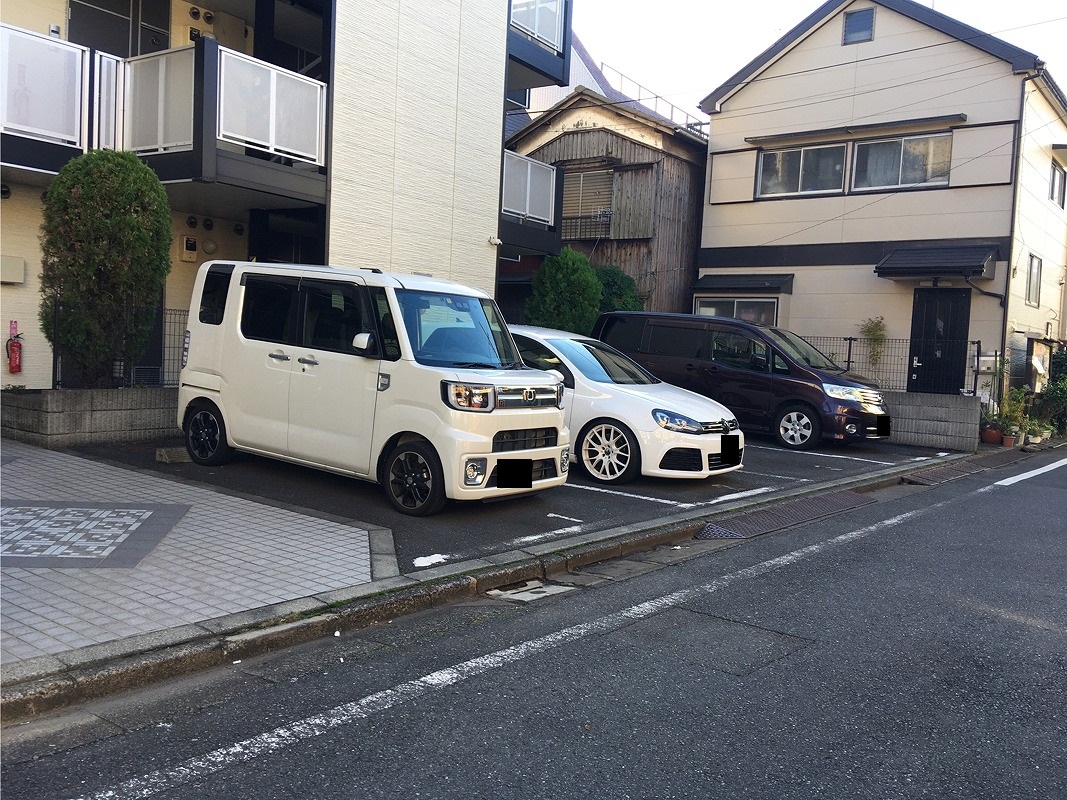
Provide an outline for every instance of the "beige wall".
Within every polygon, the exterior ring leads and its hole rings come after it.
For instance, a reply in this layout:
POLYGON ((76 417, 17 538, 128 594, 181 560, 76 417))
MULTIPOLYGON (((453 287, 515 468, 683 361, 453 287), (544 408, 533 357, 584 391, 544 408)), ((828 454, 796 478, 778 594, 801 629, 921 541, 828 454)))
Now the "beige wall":
POLYGON ((506 58, 507 4, 492 0, 441 0, 428 15, 425 4, 414 0, 366 0, 338 4, 336 23, 338 47, 332 80, 333 111, 330 161, 328 259, 333 264, 431 274, 494 291, 497 250, 488 241, 496 235, 499 215, 502 123, 506 58), (346 47, 344 43, 359 41, 360 47, 346 47))
POLYGON ((11 259, 25 262, 24 283, 5 283, 0 286, 0 332, 6 341, 11 320, 17 320, 19 332, 23 332, 23 372, 16 375, 9 374, 6 357, 0 367, 0 386, 24 386, 28 388, 51 388, 52 360, 51 347, 41 331, 39 323, 41 255, 38 237, 42 218, 40 200, 42 187, 8 182, 11 192, 9 199, 0 201, 0 250, 5 260, 11 259))
POLYGON ((49 34, 50 25, 59 25, 61 39, 67 39, 67 4, 65 0, 10 0, 3 0, 2 9, 2 21, 6 24, 41 34, 49 34))

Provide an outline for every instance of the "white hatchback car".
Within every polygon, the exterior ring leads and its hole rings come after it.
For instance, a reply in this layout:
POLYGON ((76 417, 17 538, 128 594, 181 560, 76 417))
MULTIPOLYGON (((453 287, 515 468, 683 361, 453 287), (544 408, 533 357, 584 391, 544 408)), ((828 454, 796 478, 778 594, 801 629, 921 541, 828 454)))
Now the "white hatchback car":
POLYGON ((572 440, 571 459, 581 465, 590 477, 603 483, 624 483, 640 475, 676 478, 702 478, 741 469, 745 442, 734 414, 718 402, 657 379, 633 360, 601 341, 568 332, 528 326, 509 326, 524 361, 530 367, 558 371, 564 375, 564 409, 570 430, 579 432, 572 440))

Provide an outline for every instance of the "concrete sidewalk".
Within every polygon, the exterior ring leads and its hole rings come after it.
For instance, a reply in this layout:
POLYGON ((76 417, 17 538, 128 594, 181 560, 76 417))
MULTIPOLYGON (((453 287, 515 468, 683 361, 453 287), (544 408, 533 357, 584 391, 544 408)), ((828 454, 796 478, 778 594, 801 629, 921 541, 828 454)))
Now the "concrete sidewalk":
MULTIPOLYGON (((2 544, 0 551, 0 681, 5 724, 35 713, 306 640, 528 580, 544 579, 593 563, 685 540, 691 542, 706 520, 689 513, 501 554, 493 559, 444 566, 399 576, 390 531, 251 499, 4 439, 1 452, 2 544)), ((921 468, 910 465, 863 477, 852 483, 898 482, 903 472, 921 468)), ((694 542, 689 555, 731 545, 731 541, 694 542)), ((1026 456, 1018 450, 984 454, 999 463, 1026 456)), ((798 495, 843 488, 843 482, 808 486, 798 495)), ((951 463, 974 457, 964 453, 929 465, 952 471, 951 463)), ((717 508, 716 517, 746 506, 738 503, 717 508)), ((766 498, 755 498, 746 505, 764 504, 766 498)))

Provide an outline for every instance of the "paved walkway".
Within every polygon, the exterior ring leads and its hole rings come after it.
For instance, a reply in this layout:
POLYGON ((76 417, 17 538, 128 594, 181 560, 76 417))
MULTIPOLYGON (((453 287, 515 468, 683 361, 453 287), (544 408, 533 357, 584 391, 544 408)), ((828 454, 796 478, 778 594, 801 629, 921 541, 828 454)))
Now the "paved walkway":
POLYGON ((0 497, 3 501, 0 534, 0 664, 8 674, 13 667, 87 647, 206 621, 356 586, 396 574, 395 560, 375 558, 375 571, 387 573, 372 575, 372 535, 379 544, 387 533, 311 515, 4 439, 0 445, 0 497))

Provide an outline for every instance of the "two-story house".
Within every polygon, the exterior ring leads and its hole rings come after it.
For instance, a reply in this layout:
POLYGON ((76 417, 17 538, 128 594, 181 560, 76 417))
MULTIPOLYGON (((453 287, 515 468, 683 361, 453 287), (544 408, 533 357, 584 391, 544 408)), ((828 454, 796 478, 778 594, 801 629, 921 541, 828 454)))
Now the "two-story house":
MULTIPOLYGON (((620 73, 605 74, 576 35, 572 38, 571 85, 564 87, 542 87, 530 93, 529 109, 513 109, 509 118, 522 118, 526 123, 507 138, 507 148, 556 167, 562 177, 561 242, 588 256, 593 266, 614 265, 633 278, 647 310, 682 311, 690 309, 694 261, 699 243, 700 207, 707 146, 701 120, 678 109, 620 73)), ((509 321, 521 321, 533 278, 542 260, 538 255, 511 254, 502 247, 497 297, 509 321)))
MULTIPOLYGON (((38 324, 42 193, 64 163, 94 147, 133 150, 157 173, 165 186, 172 210, 172 267, 162 304, 168 309, 186 309, 197 266, 211 258, 328 263, 428 274, 494 291, 498 246, 507 245, 543 253, 558 252, 561 203, 554 168, 503 149, 505 98, 547 84, 568 83, 571 0, 445 0, 430 5, 412 0, 211 0, 205 5, 173 0, 6 0, 2 6, 2 196, 3 316, 24 331, 24 372, 3 382, 37 388, 52 386, 52 354, 38 324)), ((181 324, 146 355, 138 381, 172 383, 181 324)))
POLYGON ((1067 157, 1067 99, 1037 56, 909 0, 828 0, 708 96, 700 105, 711 117, 702 237, 692 310, 702 313, 743 316, 815 336, 856 337, 862 322, 883 316, 888 337, 911 340, 904 371, 909 391, 952 393, 982 388, 997 352, 1010 355, 1015 383, 1038 381, 1050 346, 1067 338, 1067 216, 1063 184, 1067 157))

